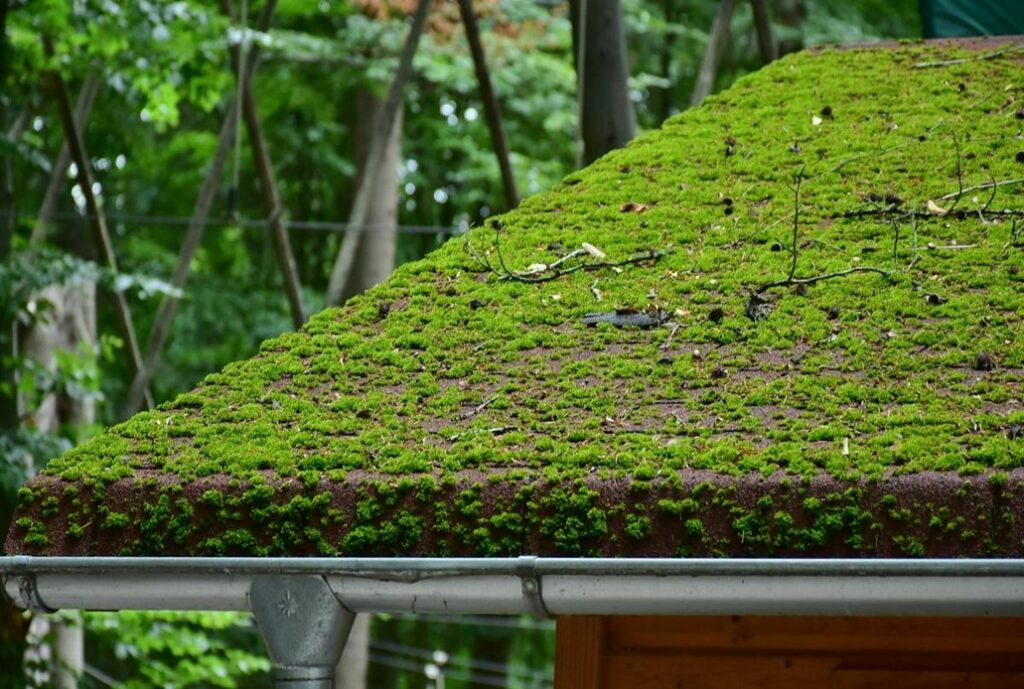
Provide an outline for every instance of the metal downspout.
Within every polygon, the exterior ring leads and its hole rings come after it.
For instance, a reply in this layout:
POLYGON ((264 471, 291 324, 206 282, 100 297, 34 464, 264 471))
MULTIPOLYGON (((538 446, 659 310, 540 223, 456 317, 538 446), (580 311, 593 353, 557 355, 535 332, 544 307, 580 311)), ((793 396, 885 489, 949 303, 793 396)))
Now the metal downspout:
POLYGON ((275 686, 279 689, 333 689, 335 669, 356 616, 342 606, 324 579, 318 576, 282 576, 264 575, 253 578, 248 595, 249 605, 268 650, 273 665, 275 686))

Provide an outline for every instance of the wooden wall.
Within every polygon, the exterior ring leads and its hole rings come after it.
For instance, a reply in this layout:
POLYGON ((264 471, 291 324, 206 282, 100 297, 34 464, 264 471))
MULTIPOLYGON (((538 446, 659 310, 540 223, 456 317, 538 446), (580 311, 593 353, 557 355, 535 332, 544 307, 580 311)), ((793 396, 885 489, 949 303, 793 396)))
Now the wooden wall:
POLYGON ((760 617, 574 616, 557 619, 555 689, 898 689, 945 689, 949 688, 1024 689, 1024 620, 1009 618, 760 617))

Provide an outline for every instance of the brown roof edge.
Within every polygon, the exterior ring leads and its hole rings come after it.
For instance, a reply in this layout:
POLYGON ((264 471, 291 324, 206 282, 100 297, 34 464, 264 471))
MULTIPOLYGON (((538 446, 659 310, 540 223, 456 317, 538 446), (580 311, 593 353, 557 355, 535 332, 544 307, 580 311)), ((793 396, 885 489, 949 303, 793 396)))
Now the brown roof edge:
POLYGON ((513 556, 518 555, 612 557, 1024 557, 1024 468, 1006 473, 961 475, 954 472, 890 473, 874 479, 843 480, 822 474, 811 478, 784 474, 731 476, 693 469, 649 479, 593 474, 575 479, 545 477, 542 472, 513 470, 498 481, 480 471, 462 471, 440 490, 431 474, 400 476, 353 471, 343 480, 304 484, 297 479, 270 479, 262 490, 222 475, 189 480, 158 474, 119 480, 99 491, 54 477, 37 477, 28 485, 36 496, 7 536, 6 551, 13 554, 47 555, 280 556, 513 556))

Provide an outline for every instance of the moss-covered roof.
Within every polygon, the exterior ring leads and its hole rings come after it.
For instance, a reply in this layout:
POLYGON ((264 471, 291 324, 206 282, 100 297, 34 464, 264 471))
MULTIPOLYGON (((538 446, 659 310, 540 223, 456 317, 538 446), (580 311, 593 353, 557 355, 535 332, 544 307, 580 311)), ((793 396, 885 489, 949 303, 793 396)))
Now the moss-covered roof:
POLYGON ((992 56, 948 46, 909 45, 894 49, 828 50, 785 58, 569 178, 555 189, 397 272, 386 283, 345 305, 316 315, 302 331, 267 341, 258 356, 208 377, 196 390, 112 429, 60 458, 22 490, 8 551, 39 554, 464 555, 1019 555, 1024 553, 1024 327, 1024 197, 1024 73, 1014 51, 992 56))

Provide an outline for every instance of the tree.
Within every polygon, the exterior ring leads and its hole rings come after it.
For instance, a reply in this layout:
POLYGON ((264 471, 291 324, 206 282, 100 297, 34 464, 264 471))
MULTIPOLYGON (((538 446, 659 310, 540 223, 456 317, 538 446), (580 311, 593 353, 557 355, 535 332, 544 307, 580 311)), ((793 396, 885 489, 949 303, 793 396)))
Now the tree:
POLYGON ((348 232, 359 232, 355 259, 343 291, 343 300, 368 289, 386 278, 394 270, 397 241, 398 199, 398 180, 397 173, 401 155, 403 110, 398 111, 378 169, 372 172, 366 168, 373 127, 383 106, 383 100, 369 88, 365 87, 356 92, 357 120, 354 128, 358 178, 376 173, 368 182, 370 190, 365 226, 361 228, 348 228, 348 232))
POLYGON ((636 134, 636 118, 630 98, 629 73, 622 13, 619 0, 570 0, 573 29, 573 42, 580 93, 580 113, 583 148, 582 165, 587 165, 611 150, 626 145, 636 134))

